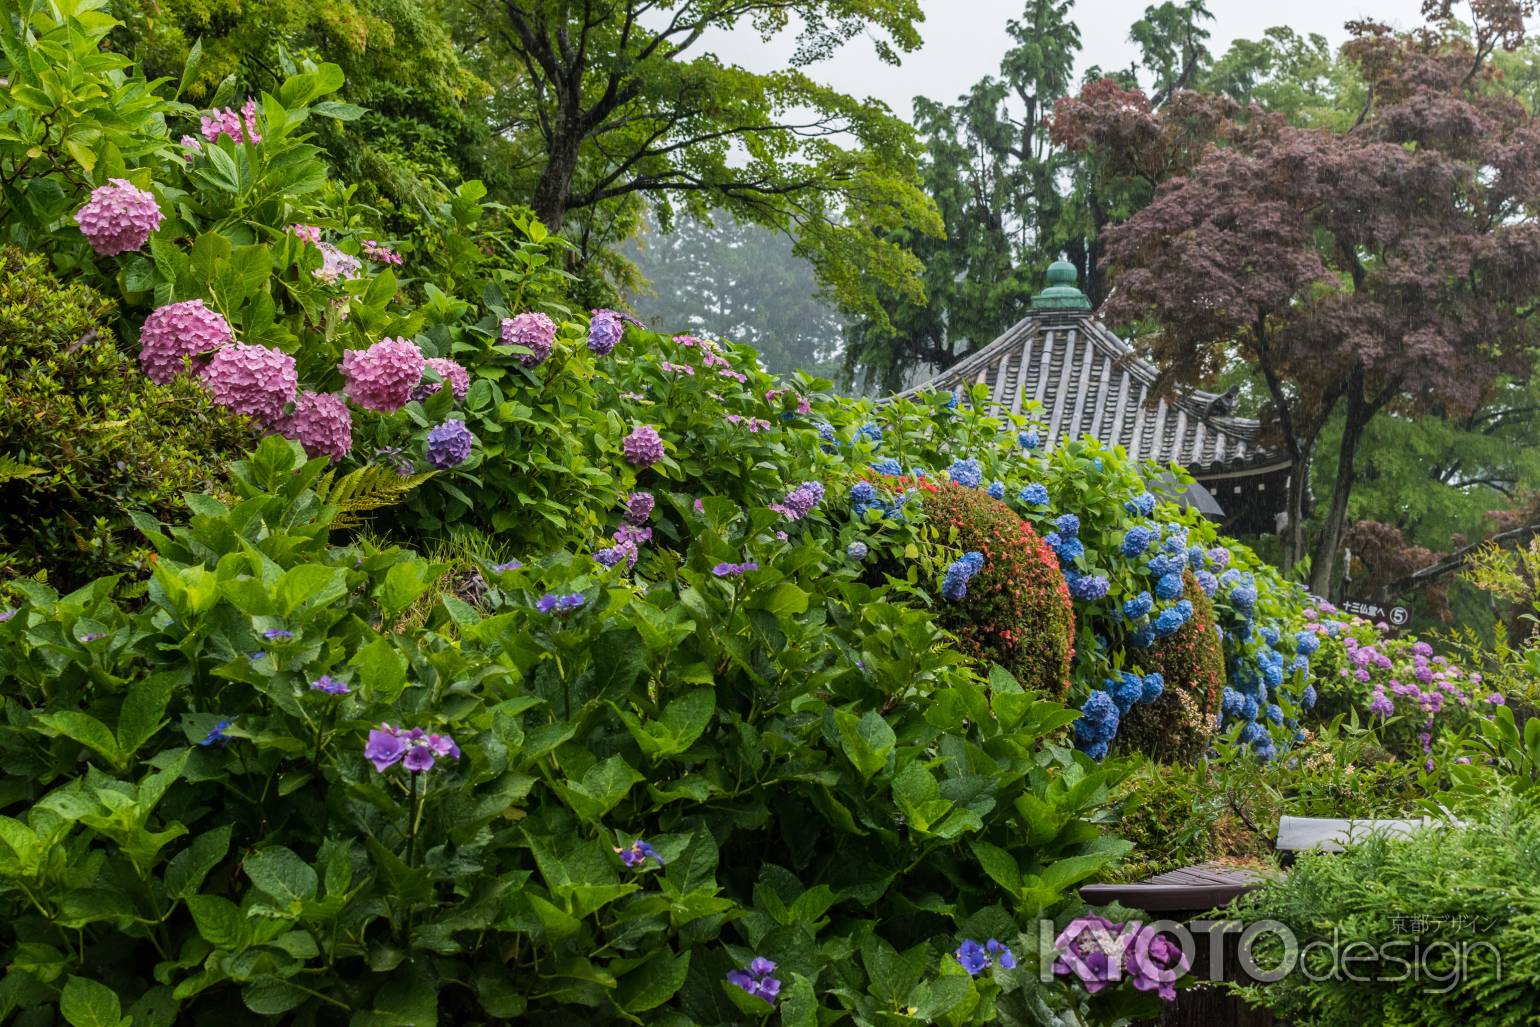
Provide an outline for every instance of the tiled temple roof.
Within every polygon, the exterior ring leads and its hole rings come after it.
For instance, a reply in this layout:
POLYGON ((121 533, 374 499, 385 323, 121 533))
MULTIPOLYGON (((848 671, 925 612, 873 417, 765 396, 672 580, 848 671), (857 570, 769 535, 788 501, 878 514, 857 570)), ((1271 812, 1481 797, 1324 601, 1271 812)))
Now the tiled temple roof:
POLYGON ((1155 397, 1158 370, 1097 319, 1077 289, 1063 284, 1064 273, 1060 270, 1058 282, 1034 300, 1034 310, 995 341, 903 395, 986 385, 990 412, 1021 414, 1029 401, 1040 402, 1047 446, 1089 435, 1108 445, 1122 445, 1133 459, 1185 465, 1198 478, 1245 476, 1270 471, 1289 464, 1285 454, 1259 445, 1260 424, 1257 420, 1209 413, 1218 395, 1201 391, 1179 391, 1172 398, 1155 397))

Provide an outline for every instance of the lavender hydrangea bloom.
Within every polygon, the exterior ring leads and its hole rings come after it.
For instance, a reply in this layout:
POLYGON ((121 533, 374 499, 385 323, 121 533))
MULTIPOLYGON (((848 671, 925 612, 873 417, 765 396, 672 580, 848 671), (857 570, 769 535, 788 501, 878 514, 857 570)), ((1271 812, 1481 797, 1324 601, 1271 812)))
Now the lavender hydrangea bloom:
POLYGON ((655 499, 652 493, 644 491, 632 492, 626 501, 625 521, 633 525, 642 525, 646 523, 655 508, 655 499))
POLYGON ((159 384, 167 384, 184 369, 184 362, 191 359, 195 371, 209 355, 233 341, 232 328, 222 315, 206 307, 201 299, 160 306, 146 318, 140 332, 140 363, 147 377, 159 384))
POLYGON ((433 372, 441 380, 437 381, 429 380, 425 377, 413 390, 411 396, 413 400, 420 401, 438 392, 444 383, 449 383, 454 401, 459 402, 466 397, 470 384, 469 371, 456 361, 448 358, 435 357, 425 360, 425 370, 433 372))
POLYGON ((414 343, 402 338, 386 338, 366 348, 344 351, 339 367, 345 379, 344 392, 349 399, 365 409, 388 413, 396 411, 407 404, 420 381, 427 364, 422 352, 414 343))
POLYGON ((956 602, 966 597, 968 583, 982 568, 985 561, 982 553, 975 551, 969 551, 950 565, 944 578, 941 591, 943 598, 956 602))
POLYGON ((773 1006, 776 1002, 781 985, 780 981, 772 976, 777 964, 767 959, 756 957, 746 969, 736 969, 728 972, 726 978, 729 983, 740 988, 752 996, 760 999, 773 1006))
POLYGON ((364 750, 364 757, 371 762, 377 772, 383 773, 401 759, 405 755, 406 745, 397 731, 387 724, 383 724, 381 728, 370 730, 364 750))
POLYGON ((550 317, 540 312, 524 312, 510 319, 504 319, 500 326, 500 342, 504 345, 522 347, 530 352, 517 354, 518 361, 527 368, 533 368, 543 363, 549 356, 555 342, 557 327, 550 317))
POLYGON ((972 938, 963 941, 955 951, 954 956, 969 975, 975 977, 987 970, 991 963, 984 947, 972 938))
POLYGON ((351 281, 360 277, 362 270, 362 263, 354 256, 343 251, 330 242, 320 241, 315 244, 322 257, 322 265, 312 271, 312 276, 327 285, 332 285, 340 281, 351 281))
POLYGON ((364 757, 373 764, 377 772, 383 773, 399 761, 409 772, 422 773, 432 769, 438 759, 459 759, 462 751, 450 736, 427 732, 421 728, 403 729, 383 722, 379 728, 370 731, 364 751, 364 757))
POLYGON ((76 225, 99 256, 111 256, 139 250, 162 222, 163 216, 153 195, 123 178, 116 178, 93 190, 89 199, 75 214, 76 225))
POLYGON ((333 695, 345 695, 352 691, 345 681, 335 679, 328 675, 323 675, 310 684, 311 690, 333 695))
POLYGON ((614 850, 622 861, 627 867, 634 868, 641 866, 649 859, 655 860, 660 867, 664 865, 664 861, 655 848, 646 841, 638 839, 625 848, 618 848, 614 850))
POLYGON ((623 336, 625 325, 622 315, 613 310, 599 309, 592 311, 587 345, 592 352, 601 356, 607 355, 612 352, 623 336))
POLYGON ((464 463, 471 455, 474 437, 462 420, 450 419, 428 431, 426 439, 426 456, 429 463, 437 469, 449 469, 464 463))
POLYGON ((520 560, 512 559, 508 561, 494 565, 493 570, 498 573, 504 573, 515 570, 522 569, 523 566, 520 560))
POLYGON ((627 540, 619 542, 612 546, 598 550, 594 554, 594 560, 606 568, 612 568, 623 562, 629 567, 633 567, 638 557, 638 549, 635 542, 627 540))
POLYGON ((267 425, 278 424, 287 405, 296 399, 298 381, 295 361, 292 356, 268 347, 235 343, 218 349, 200 373, 214 401, 220 405, 267 425))
POLYGON ((622 450, 627 461, 637 468, 649 467, 664 458, 664 445, 656 429, 649 425, 643 424, 637 426, 622 442, 622 450))
POLYGON ((973 458, 955 460, 948 472, 950 481, 965 488, 978 489, 982 483, 983 474, 979 462, 973 458))
POLYGON ((350 452, 352 443, 352 415, 343 398, 339 395, 316 393, 308 390, 300 393, 290 414, 279 423, 278 430, 285 437, 301 443, 310 458, 327 457, 336 463, 350 452))
POLYGON ((846 553, 848 558, 854 561, 859 562, 864 561, 869 551, 867 544, 858 540, 850 543, 847 547, 846 553))
POLYGON ((718 563, 713 569, 713 574, 719 578, 734 577, 740 576, 750 571, 757 570, 759 566, 755 561, 747 561, 742 563, 732 563, 726 562, 718 563))
POLYGON ((814 481, 807 481, 796 487, 779 503, 769 505, 770 509, 792 520, 799 520, 808 515, 824 498, 824 489, 821 483, 814 481))
POLYGON ((294 636, 293 632, 287 629, 275 628, 263 631, 263 636, 266 640, 273 641, 283 641, 292 640, 294 636))
POLYGON ((549 614, 554 613, 559 615, 576 610, 586 603, 586 597, 580 593, 561 594, 547 593, 537 601, 536 607, 539 612, 549 614))

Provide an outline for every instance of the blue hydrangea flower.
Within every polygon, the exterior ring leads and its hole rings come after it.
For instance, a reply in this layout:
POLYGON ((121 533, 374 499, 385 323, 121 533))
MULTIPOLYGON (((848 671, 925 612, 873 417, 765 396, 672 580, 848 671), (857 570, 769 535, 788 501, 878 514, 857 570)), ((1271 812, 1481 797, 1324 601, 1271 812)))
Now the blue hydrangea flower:
POLYGON ((983 946, 973 939, 965 939, 954 953, 956 959, 969 975, 975 977, 984 972, 990 965, 990 960, 983 946))
POLYGON ((876 446, 882 443, 884 436, 883 430, 881 426, 872 422, 867 422, 860 427, 858 431, 860 436, 869 440, 876 446))
POLYGON ((850 491, 850 498, 854 504, 871 504, 877 499, 876 489, 869 482, 861 481, 854 485, 850 491))
POLYGON ((1223 689, 1221 705, 1222 712, 1225 717, 1233 719, 1241 718, 1245 705, 1245 695, 1227 686, 1223 689))
POLYGON ((840 440, 834 428, 829 423, 820 423, 817 430, 820 440, 820 448, 823 452, 832 454, 836 452, 840 440))
POLYGON ((1317 693, 1313 684, 1306 686, 1301 695, 1300 706, 1306 711, 1310 711, 1315 705, 1317 701, 1317 693))
POLYGON ((1034 483, 1023 488, 1018 495, 1019 500, 1025 505, 1034 506, 1047 506, 1051 500, 1045 485, 1038 483, 1034 483))
POLYGON ((984 558, 981 552, 969 551, 949 566, 942 585, 942 596, 949 601, 959 601, 966 597, 968 583, 984 566, 984 558))
POLYGON ((1155 594, 1157 598, 1164 600, 1174 600, 1181 596, 1183 589, 1183 579, 1178 573, 1168 573, 1158 579, 1155 586, 1155 594))
POLYGON ((950 479, 953 483, 968 488, 976 489, 981 486, 983 475, 979 462, 972 457, 955 461, 948 470, 950 479))
POLYGON ((1155 532, 1147 526, 1138 525, 1131 528, 1126 532, 1121 545, 1120 550, 1125 557, 1134 558, 1142 554, 1155 538, 1155 532))
POLYGON ((1153 607, 1153 598, 1148 591, 1140 593, 1136 596, 1125 601, 1122 608, 1123 616, 1128 620, 1133 621, 1138 620, 1148 615, 1153 607))
POLYGON ((1233 605, 1244 614, 1250 613, 1254 608, 1258 598, 1256 587, 1249 585, 1241 585, 1232 590, 1230 594, 1230 599, 1233 605))
POLYGON ((1144 686, 1142 679, 1130 672, 1124 671, 1118 679, 1106 681, 1107 690, 1117 705, 1120 715, 1124 714, 1143 698, 1144 686))
POLYGON ((214 728, 210 730, 206 737, 196 744, 203 747, 222 746, 227 744, 229 740, 226 731, 232 724, 234 719, 221 719, 214 728))
POLYGON ((1299 655, 1306 656, 1313 655, 1319 648, 1321 642, 1315 633, 1308 631, 1301 631, 1296 634, 1296 651, 1299 655))
POLYGON ((1187 619, 1178 607, 1172 606, 1162 611, 1156 618, 1152 626, 1156 637, 1168 637, 1181 629, 1185 624, 1187 619))
POLYGON ((892 458, 884 458, 870 464, 871 468, 883 476, 897 477, 903 474, 902 466, 898 461, 892 458))
POLYGON ((1134 631, 1129 637, 1130 644, 1138 648, 1147 648, 1153 644, 1157 637, 1155 627, 1151 625, 1145 625, 1134 631))
POLYGON ((1083 575, 1077 574, 1069 578, 1068 586, 1071 596, 1082 601, 1098 601, 1104 598, 1109 593, 1110 583, 1106 577, 1098 575, 1083 575))
POLYGON ((1218 589, 1219 585, 1218 579, 1210 572, 1206 570, 1200 570, 1195 573, 1195 577, 1199 586, 1207 596, 1212 597, 1218 589))
POLYGON ((1001 481, 996 481, 991 484, 987 490, 990 497, 997 500, 1003 500, 1005 495, 1005 484, 1001 481))
POLYGON ((1266 718, 1272 723, 1276 725, 1283 723, 1283 713, 1281 708, 1276 704, 1270 704, 1266 707, 1265 714, 1266 718))
POLYGON ((1021 447, 1029 451, 1036 450, 1040 445, 1040 437, 1038 432, 1034 429, 1030 429, 1019 432, 1018 437, 1018 442, 1021 447))
POLYGON ((1158 554, 1147 561, 1146 567, 1152 576, 1159 578, 1174 574, 1179 576, 1184 566, 1184 562, 1168 554, 1158 554))
POLYGON ((426 458, 432 466, 439 469, 449 469, 464 463, 471 455, 475 438, 462 420, 451 419, 431 429, 426 435, 426 458))
POLYGON ((1125 510, 1131 515, 1148 517, 1152 515, 1155 509, 1157 501, 1155 496, 1147 491, 1124 503, 1125 510))
POLYGON ((866 543, 858 540, 850 543, 847 547, 846 553, 848 558, 854 561, 859 562, 864 560, 868 554, 869 549, 866 543))
POLYGON ((1060 535, 1070 538, 1078 537, 1080 528, 1080 520, 1074 513, 1064 513, 1056 520, 1055 526, 1060 535))
POLYGON ((539 612, 549 614, 554 613, 559 615, 578 609, 586 602, 586 597, 580 593, 563 594, 547 593, 537 601, 536 607, 539 612))
POLYGON ((1164 679, 1162 674, 1158 672, 1152 672, 1144 676, 1142 683, 1143 691, 1139 702, 1147 705, 1153 703, 1160 698, 1164 690, 1164 679))

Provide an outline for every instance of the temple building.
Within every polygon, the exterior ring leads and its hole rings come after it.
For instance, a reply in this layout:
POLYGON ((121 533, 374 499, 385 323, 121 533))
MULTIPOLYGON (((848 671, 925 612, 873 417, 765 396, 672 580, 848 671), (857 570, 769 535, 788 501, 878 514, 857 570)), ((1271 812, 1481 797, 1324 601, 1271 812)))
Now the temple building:
POLYGON ((1078 286, 1075 266, 1058 260, 1047 270, 1047 288, 1033 297, 1030 313, 996 340, 903 395, 987 385, 989 412, 1021 414, 1034 401, 1040 405, 1045 447, 1084 436, 1121 447, 1135 460, 1184 466, 1208 494, 1193 490, 1184 500, 1218 520, 1227 532, 1260 534, 1278 531, 1278 518, 1286 508, 1290 461, 1285 452, 1260 444, 1261 422, 1233 415, 1234 395, 1182 389, 1168 396, 1156 395, 1158 370, 1101 322, 1078 286))

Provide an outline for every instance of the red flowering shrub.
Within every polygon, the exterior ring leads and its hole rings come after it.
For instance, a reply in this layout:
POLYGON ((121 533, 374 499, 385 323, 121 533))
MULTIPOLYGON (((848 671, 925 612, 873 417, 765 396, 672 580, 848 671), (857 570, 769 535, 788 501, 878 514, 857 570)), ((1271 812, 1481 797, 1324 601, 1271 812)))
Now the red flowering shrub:
POLYGON ((958 550, 983 553, 984 565, 968 583, 966 596, 958 601, 939 600, 939 621, 957 636, 961 650, 986 664, 997 664, 1009 671, 1026 687, 1062 697, 1067 691, 1073 650, 1074 618, 1068 589, 1056 557, 1028 523, 987 493, 949 483, 922 482, 920 495, 927 524, 958 550))
POLYGON ((1145 671, 1158 671, 1164 678, 1164 692, 1153 704, 1133 706, 1122 720, 1118 738, 1123 745, 1134 748, 1164 762, 1196 762, 1207 749, 1216 730, 1225 675, 1222 640, 1216 626, 1213 605, 1190 571, 1183 572, 1184 597, 1193 603, 1194 614, 1179 631, 1154 643, 1144 661, 1145 671))

